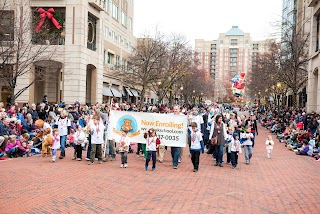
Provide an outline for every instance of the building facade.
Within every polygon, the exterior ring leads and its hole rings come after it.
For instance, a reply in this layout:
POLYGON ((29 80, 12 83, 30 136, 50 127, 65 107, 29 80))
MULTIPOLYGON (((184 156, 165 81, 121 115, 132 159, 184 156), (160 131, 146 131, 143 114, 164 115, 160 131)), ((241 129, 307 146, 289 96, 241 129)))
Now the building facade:
POLYGON ((309 8, 309 12, 310 16, 306 16, 306 19, 310 20, 310 38, 309 53, 310 59, 308 69, 308 77, 307 92, 308 98, 306 107, 308 112, 314 111, 320 113, 320 79, 319 75, 320 59, 319 51, 320 33, 320 2, 315 0, 305 0, 303 6, 305 9, 309 8))
POLYGON ((230 30, 225 33, 220 33, 219 36, 216 40, 207 41, 200 39, 195 40, 195 48, 196 56, 200 63, 198 68, 205 70, 208 74, 207 76, 215 79, 215 95, 217 98, 226 96, 228 84, 233 77, 243 72, 247 74, 252 71, 252 65, 256 63, 260 55, 265 53, 268 49, 269 40, 259 41, 253 41, 249 33, 245 33, 236 26, 232 26, 230 30))
MULTIPOLYGON (((9 19, 14 23, 15 29, 0 32, 1 46, 16 42, 19 36, 16 29, 22 29, 26 26, 31 27, 24 32, 24 44, 32 43, 29 56, 25 56, 26 61, 31 59, 27 58, 39 49, 43 48, 43 52, 33 59, 29 64, 25 63, 25 74, 18 77, 15 92, 26 88, 15 101, 21 103, 39 103, 46 94, 50 102, 56 103, 62 101, 66 103, 73 103, 77 100, 81 103, 93 103, 111 100, 111 97, 117 97, 121 100, 135 102, 139 96, 136 90, 127 86, 117 75, 114 68, 118 66, 126 66, 126 60, 136 45, 136 39, 133 35, 133 10, 134 4, 133 0, 32 0, 11 0, 6 1, 6 5, 2 5, 2 11, 9 11, 11 15, 9 19), (55 9, 51 14, 61 26, 60 30, 49 16, 50 8, 55 9), (40 14, 46 15, 42 26, 36 31, 41 22, 40 14)), ((6 85, 1 82, 1 99, 5 100, 8 93, 6 85)), ((0 20, 2 25, 8 24, 8 20, 0 20)), ((11 65, 9 59, 7 65, 11 65)))

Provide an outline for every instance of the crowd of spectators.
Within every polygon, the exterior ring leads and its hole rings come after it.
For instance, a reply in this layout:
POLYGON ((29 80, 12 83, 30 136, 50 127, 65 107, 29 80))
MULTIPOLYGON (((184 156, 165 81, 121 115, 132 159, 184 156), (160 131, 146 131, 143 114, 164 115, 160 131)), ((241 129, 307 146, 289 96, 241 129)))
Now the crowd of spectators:
POLYGON ((314 112, 306 113, 305 108, 284 108, 279 113, 276 109, 268 108, 262 106, 258 109, 259 117, 261 124, 268 129, 276 136, 280 143, 283 143, 288 149, 293 151, 297 155, 301 155, 313 157, 318 161, 320 161, 320 115, 314 112))

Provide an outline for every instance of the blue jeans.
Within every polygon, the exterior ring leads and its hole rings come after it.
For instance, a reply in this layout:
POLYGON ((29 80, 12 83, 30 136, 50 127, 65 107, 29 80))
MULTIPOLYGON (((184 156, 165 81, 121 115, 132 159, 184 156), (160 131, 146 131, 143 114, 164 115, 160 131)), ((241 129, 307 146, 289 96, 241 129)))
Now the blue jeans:
POLYGON ((251 163, 250 162, 250 160, 252 156, 252 150, 253 152, 252 147, 251 145, 245 145, 244 148, 245 159, 247 164, 251 163))
POLYGON ((213 148, 215 148, 215 153, 216 163, 222 163, 223 159, 223 152, 224 146, 222 145, 217 145, 213 148))
POLYGON ((63 135, 65 136, 60 136, 61 151, 62 152, 64 152, 65 151, 65 147, 66 143, 67 135, 63 135))
POLYGON ((18 150, 18 149, 19 148, 16 147, 12 148, 5 153, 10 156, 16 154, 18 150))
POLYGON ((178 162, 180 155, 180 147, 171 147, 171 151, 172 161, 173 166, 178 166, 178 162))

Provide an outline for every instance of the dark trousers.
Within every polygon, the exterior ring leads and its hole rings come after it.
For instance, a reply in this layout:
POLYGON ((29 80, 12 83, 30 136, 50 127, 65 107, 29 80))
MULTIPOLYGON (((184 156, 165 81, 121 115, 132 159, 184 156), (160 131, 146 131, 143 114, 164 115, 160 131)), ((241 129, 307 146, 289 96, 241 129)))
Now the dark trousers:
POLYGON ((224 146, 222 145, 216 145, 215 148, 215 152, 214 154, 216 158, 216 163, 222 163, 223 159, 223 150, 224 146))
POLYGON ((178 166, 178 162, 180 155, 180 147, 171 147, 171 151, 172 161, 173 166, 178 166))
POLYGON ((139 155, 142 150, 142 146, 141 143, 138 143, 137 146, 137 150, 136 154, 139 155))
POLYGON ((200 151, 194 150, 190 150, 191 154, 191 158, 194 168, 194 169, 198 170, 199 166, 200 156, 200 151))
POLYGON ((102 145, 100 144, 91 144, 90 160, 93 163, 95 159, 96 153, 98 157, 99 162, 100 161, 102 160, 102 145))
POLYGON ((235 166, 236 167, 238 163, 238 152, 231 152, 230 157, 231 155, 231 160, 232 166, 235 166))
POLYGON ((228 146, 226 147, 227 159, 227 163, 230 163, 231 161, 231 153, 228 153, 228 146))
POLYGON ((77 158, 81 158, 82 160, 82 147, 80 143, 79 145, 75 145, 74 147, 76 156, 77 158))
POLYGON ((152 168, 155 168, 156 166, 156 151, 147 151, 147 153, 146 164, 145 164, 147 167, 151 158, 152 155, 152 165, 153 163, 152 168))
POLYGON ((87 154, 87 158, 90 158, 91 150, 91 135, 89 135, 88 139, 88 143, 87 154))
POLYGON ((127 164, 127 156, 128 152, 127 151, 125 152, 120 152, 121 158, 121 164, 127 164))

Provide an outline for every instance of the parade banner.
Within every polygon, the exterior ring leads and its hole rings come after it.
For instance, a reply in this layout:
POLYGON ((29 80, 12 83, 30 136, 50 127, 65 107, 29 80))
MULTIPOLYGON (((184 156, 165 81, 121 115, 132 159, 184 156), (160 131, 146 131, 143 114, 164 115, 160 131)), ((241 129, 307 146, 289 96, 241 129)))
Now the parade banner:
POLYGON ((130 112, 126 111, 110 111, 110 115, 108 129, 108 140, 118 139, 123 129, 129 130, 128 135, 131 142, 140 143, 146 144, 146 140, 143 134, 147 132, 147 130, 152 128, 156 130, 157 135, 163 145, 170 146, 181 147, 185 147, 187 142, 187 117, 184 115, 162 114, 152 113, 130 112))

